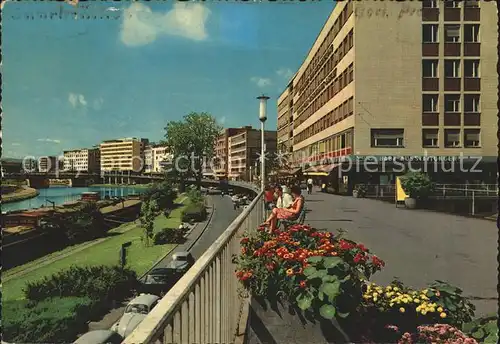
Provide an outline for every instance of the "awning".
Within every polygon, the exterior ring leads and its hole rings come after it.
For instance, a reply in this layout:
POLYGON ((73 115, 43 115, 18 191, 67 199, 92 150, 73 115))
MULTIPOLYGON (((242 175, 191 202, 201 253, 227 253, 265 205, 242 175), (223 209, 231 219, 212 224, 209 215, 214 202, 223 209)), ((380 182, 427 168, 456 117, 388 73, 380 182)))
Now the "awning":
POLYGON ((311 176, 328 176, 336 167, 340 165, 341 164, 331 164, 327 165, 323 165, 313 166, 304 171, 304 175, 311 176))
POLYGON ((301 167, 300 167, 293 169, 289 170, 287 169, 279 170, 278 173, 280 175, 294 175, 301 171, 301 167))

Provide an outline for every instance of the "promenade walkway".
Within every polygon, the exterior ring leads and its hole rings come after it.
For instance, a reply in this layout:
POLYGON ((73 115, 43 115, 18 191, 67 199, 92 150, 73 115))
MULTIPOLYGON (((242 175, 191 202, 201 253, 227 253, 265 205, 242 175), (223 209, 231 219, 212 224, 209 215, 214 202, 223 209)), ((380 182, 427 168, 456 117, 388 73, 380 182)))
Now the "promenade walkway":
POLYGON ((386 267, 373 277, 374 282, 388 283, 396 276, 407 285, 421 287, 437 279, 446 281, 463 289, 464 294, 473 298, 477 308, 476 316, 497 312, 497 250, 498 230, 492 221, 457 216, 441 213, 422 210, 409 210, 386 202, 320 193, 316 191, 311 195, 305 195, 306 207, 311 210, 307 214, 305 223, 317 228, 333 230, 340 228, 347 230, 346 236, 350 239, 364 244, 386 262, 386 267))

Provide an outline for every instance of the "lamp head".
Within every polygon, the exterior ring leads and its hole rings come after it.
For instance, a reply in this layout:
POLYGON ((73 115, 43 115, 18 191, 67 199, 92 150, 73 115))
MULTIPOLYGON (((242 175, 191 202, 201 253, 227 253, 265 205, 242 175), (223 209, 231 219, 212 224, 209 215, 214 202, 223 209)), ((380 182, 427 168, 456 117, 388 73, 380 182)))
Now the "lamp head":
POLYGON ((266 109, 267 101, 270 98, 264 95, 262 95, 256 98, 260 100, 260 106, 259 119, 261 122, 265 122, 267 119, 266 109))

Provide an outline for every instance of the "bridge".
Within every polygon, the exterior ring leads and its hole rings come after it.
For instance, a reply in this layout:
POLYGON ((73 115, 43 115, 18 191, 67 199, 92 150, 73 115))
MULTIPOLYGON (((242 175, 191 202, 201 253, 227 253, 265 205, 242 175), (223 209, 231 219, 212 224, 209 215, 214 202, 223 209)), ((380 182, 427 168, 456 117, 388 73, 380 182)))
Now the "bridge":
MULTIPOLYGON (((421 210, 410 210, 398 208, 391 204, 366 198, 362 199, 316 192, 306 196, 306 205, 311 211, 307 216, 306 223, 312 223, 314 227, 332 230, 341 227, 348 230, 349 238, 364 243, 387 262, 386 269, 374 277, 375 283, 389 283, 394 276, 401 277, 404 282, 415 286, 438 279, 444 279, 462 288, 465 294, 473 298, 480 316, 496 310, 496 230, 492 222, 421 210), (436 265, 436 259, 446 263, 436 265), (469 274, 459 273, 465 269, 469 274)), ((207 250, 130 335, 121 343, 125 344, 174 343, 182 344, 199 343, 238 343, 289 342, 291 337, 297 342, 329 343, 318 324, 303 323, 299 316, 289 314, 286 308, 277 310, 261 310, 251 298, 241 294, 232 259, 240 250, 239 241, 244 230, 254 230, 264 219, 263 194, 252 185, 232 182, 233 186, 237 185, 259 193, 251 203, 207 250)))

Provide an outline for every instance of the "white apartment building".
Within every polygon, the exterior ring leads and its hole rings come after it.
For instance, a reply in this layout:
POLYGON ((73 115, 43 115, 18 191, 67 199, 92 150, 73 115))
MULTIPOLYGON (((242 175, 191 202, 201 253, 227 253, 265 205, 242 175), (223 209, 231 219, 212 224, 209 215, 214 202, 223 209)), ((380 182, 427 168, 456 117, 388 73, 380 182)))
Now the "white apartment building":
POLYGON ((100 152, 99 148, 95 148, 89 149, 84 148, 84 149, 69 150, 63 152, 63 167, 65 171, 86 172, 98 172, 100 167, 100 152))
POLYGON ((168 148, 164 146, 155 146, 147 145, 144 150, 144 173, 161 173, 165 171, 165 166, 170 163, 172 159, 172 154, 168 153, 168 148))

